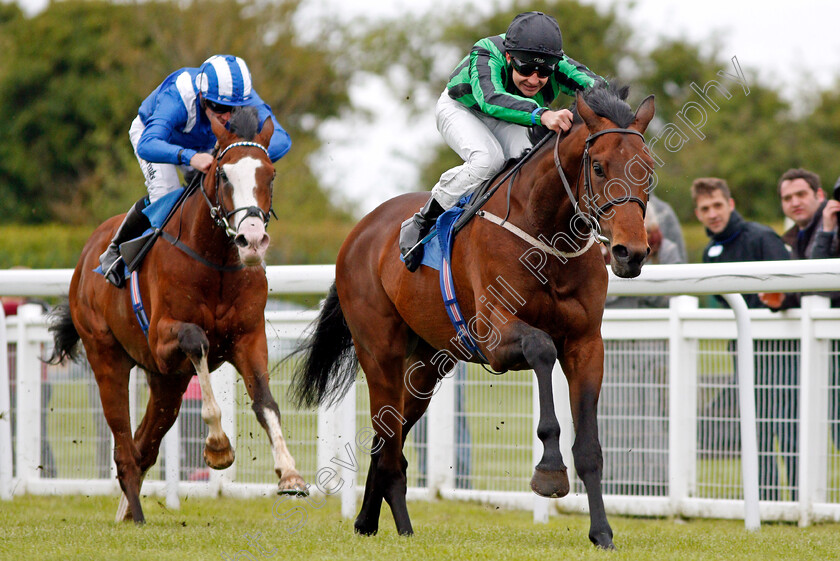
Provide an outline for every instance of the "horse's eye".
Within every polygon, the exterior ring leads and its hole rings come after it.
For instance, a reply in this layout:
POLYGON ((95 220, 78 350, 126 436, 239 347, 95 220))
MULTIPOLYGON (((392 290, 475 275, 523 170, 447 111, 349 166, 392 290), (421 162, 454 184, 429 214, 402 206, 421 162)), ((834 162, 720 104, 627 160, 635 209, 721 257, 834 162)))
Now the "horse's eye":
POLYGON ((593 165, 593 169, 598 176, 601 177, 605 177, 605 173, 600 163, 598 162, 594 162, 593 165))
POLYGON ((228 179, 225 172, 222 169, 219 174, 219 177, 222 182, 227 183, 228 183, 228 179))

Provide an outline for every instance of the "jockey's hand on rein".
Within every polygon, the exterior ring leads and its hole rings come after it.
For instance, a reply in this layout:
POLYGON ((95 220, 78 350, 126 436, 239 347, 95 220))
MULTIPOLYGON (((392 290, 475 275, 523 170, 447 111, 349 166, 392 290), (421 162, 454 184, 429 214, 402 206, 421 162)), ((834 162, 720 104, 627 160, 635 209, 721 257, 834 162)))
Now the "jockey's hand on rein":
POLYGON ((199 152, 194 155, 190 160, 190 166, 199 171, 206 174, 211 166, 214 159, 212 155, 208 153, 199 152))
POLYGON ((571 128, 573 120, 573 114, 567 109, 563 109, 558 111, 546 110, 540 116, 540 120, 541 124, 558 133, 565 132, 571 128))

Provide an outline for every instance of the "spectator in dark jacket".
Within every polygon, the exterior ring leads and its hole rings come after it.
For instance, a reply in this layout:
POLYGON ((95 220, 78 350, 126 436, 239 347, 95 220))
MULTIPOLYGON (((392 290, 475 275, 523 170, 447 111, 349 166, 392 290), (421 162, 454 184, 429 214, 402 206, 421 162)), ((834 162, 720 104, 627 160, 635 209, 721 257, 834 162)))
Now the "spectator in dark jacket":
POLYGON ((836 180, 833 190, 833 195, 822 208, 821 212, 822 216, 821 228, 817 233, 811 257, 815 259, 840 257, 840 241, 838 241, 838 213, 840 213, 840 177, 836 180))
MULTIPOLYGON (((782 235, 782 239, 791 249, 791 258, 796 259, 807 259, 833 257, 837 257, 836 216, 840 203, 833 201, 830 207, 821 186, 819 175, 801 168, 787 170, 779 179, 778 188, 782 210, 786 217, 793 221, 794 225, 782 235), (828 223, 824 229, 824 212, 829 206, 828 223)), ((764 304, 775 310, 799 307, 802 293, 770 293, 759 295, 764 304)), ((832 299, 832 307, 840 307, 840 292, 827 292, 821 294, 832 299)))
MULTIPOLYGON (((795 342, 784 340, 757 340, 754 345, 757 429, 759 453, 759 493, 762 500, 797 499, 797 472, 798 366, 797 357, 799 349, 795 342), (783 457, 787 475, 787 485, 783 487, 776 456, 775 440, 778 440, 779 454, 783 457), (790 492, 789 498, 781 493, 786 489, 790 492)), ((737 212, 727 184, 720 178, 699 178, 692 183, 691 192, 697 218, 706 228, 706 233, 711 239, 704 251, 703 261, 707 263, 784 260, 789 259, 789 253, 780 237, 770 227, 744 220, 737 212)), ((713 440, 712 434, 720 430, 721 421, 706 422, 700 424, 701 447, 713 440)), ((749 307, 754 308, 763 306, 757 294, 743 295, 749 307)), ((733 343, 729 351, 736 350, 733 343)))
MULTIPOLYGON (((821 186, 819 176, 807 170, 799 168, 789 170, 781 176, 778 187, 783 213, 796 224, 781 236, 791 248, 793 259, 816 259, 840 257, 837 233, 839 202, 833 199, 827 200, 821 186)), ((828 390, 830 433, 835 446, 840 450, 840 364, 836 358, 830 363, 828 390)), ((763 303, 775 310, 800 306, 802 296, 808 293, 759 294, 763 303)), ((840 308, 840 292, 821 292, 820 295, 830 298, 832 308, 840 308)), ((840 341, 834 339, 831 343, 831 357, 840 357, 840 341)), ((840 187, 840 178, 835 185, 835 193, 840 187)))
MULTIPOLYGON (((735 209, 735 202, 732 198, 727 183, 720 178, 699 178, 692 183, 691 192, 697 218, 705 227, 710 240, 703 253, 703 263, 786 260, 791 257, 781 238, 769 227, 761 224, 744 220, 735 209)), ((749 308, 764 307, 756 294, 743 295, 749 308)))

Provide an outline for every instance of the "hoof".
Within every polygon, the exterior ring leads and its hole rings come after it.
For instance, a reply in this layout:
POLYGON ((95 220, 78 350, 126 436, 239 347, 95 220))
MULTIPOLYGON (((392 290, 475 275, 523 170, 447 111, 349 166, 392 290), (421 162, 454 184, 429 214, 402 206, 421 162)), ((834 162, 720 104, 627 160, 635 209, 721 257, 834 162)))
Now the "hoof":
POLYGON ((612 540, 612 536, 606 533, 601 532, 595 535, 590 535, 590 539, 595 546, 599 549, 606 550, 617 550, 612 540))
POLYGON ((568 476, 566 470, 552 471, 548 471, 537 468, 536 467, 530 483, 531 490, 540 496, 551 498, 558 498, 566 496, 570 490, 570 486, 568 476))
POLYGON ((115 518, 115 522, 119 523, 122 522, 128 522, 132 521, 137 525, 145 525, 145 518, 141 510, 136 517, 134 514, 125 495, 122 494, 115 518))
POLYGON ((122 493, 116 514, 115 518, 115 522, 119 523, 133 520, 132 512, 127 499, 125 495, 122 493))
POLYGON ((354 525, 355 533, 364 536, 375 536, 378 531, 378 525, 370 526, 361 522, 357 520, 354 525))
POLYGON ((204 455, 204 459, 207 465, 212 468, 218 470, 226 469, 234 462, 235 454, 226 435, 223 435, 221 439, 212 442, 209 438, 205 441, 204 455))
POLYGON ((308 486, 296 471, 292 471, 287 475, 281 478, 278 485, 277 495, 303 496, 309 496, 308 486))

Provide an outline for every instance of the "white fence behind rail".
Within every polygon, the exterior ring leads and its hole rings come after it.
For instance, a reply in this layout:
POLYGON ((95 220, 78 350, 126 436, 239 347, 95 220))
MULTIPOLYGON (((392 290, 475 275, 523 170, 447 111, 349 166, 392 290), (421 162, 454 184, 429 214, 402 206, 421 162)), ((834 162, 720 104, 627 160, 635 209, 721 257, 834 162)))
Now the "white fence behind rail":
MULTIPOLYGON (((695 297, 674 297, 666 310, 607 310, 602 327, 606 347, 605 376, 599 407, 599 427, 604 456, 605 505, 612 513, 742 518, 745 511, 735 354, 736 324, 731 310, 699 309, 695 297)), ((807 297, 802 309, 773 314, 765 310, 750 311, 755 353, 760 512, 763 520, 840 520, 840 310, 829 309, 826 298, 807 297)), ((536 390, 531 371, 492 376, 475 365, 461 366, 443 382, 424 420, 411 433, 406 444, 410 498, 442 496, 533 509, 539 521, 551 510, 582 512, 588 508, 581 483, 573 480, 573 492, 566 498, 550 501, 533 496, 527 485, 541 445, 535 435, 536 390)), ((102 415, 95 382, 87 365, 44 366, 39 360, 52 345, 38 306, 26 306, 0 324, 0 348, 7 349, 10 381, 0 385, 0 498, 23 493, 117 493, 109 431, 102 415), (11 443, 3 442, 4 423, 12 425, 11 443)), ((206 470, 200 455, 206 430, 200 418, 200 404, 186 400, 180 417, 144 485, 144 492, 164 495, 174 505, 179 495, 270 495, 276 484, 267 438, 255 418, 242 382, 232 369, 223 367, 213 375, 213 384, 238 460, 225 471, 206 470), (177 487, 165 488, 166 469, 177 475, 177 487)), ((363 375, 343 403, 333 410, 295 411, 285 399, 294 361, 281 362, 315 316, 314 312, 267 312, 272 392, 280 403, 284 431, 303 477, 316 487, 318 471, 332 466, 340 474, 322 492, 341 495, 344 515, 354 516, 356 495, 364 484, 368 457, 353 443, 371 424, 363 375)), ((648 267, 640 280, 611 282, 612 293, 653 292, 659 273, 678 271, 689 286, 669 290, 702 293, 725 291, 720 283, 706 285, 710 267, 694 275, 682 274, 692 267, 648 267)), ((18 271, 1 271, 0 294, 59 295, 63 276, 51 272, 41 290, 18 271)), ((272 281, 273 292, 321 292, 327 289, 333 270, 329 268, 292 270, 287 290, 282 281, 272 281)), ((557 365, 555 379, 564 458, 571 467, 573 431, 564 376, 557 365)), ((767 290, 792 288, 772 284, 766 264, 762 271, 741 268, 736 276, 717 268, 730 282, 726 288, 755 291, 755 276, 765 279, 767 290)), ((779 273, 782 284, 797 276, 811 289, 829 288, 825 275, 835 263, 816 270, 779 273)), ((135 376, 132 385, 133 420, 144 410, 147 392, 143 376, 135 376)), ((271 280, 280 268, 268 268, 271 280)))

